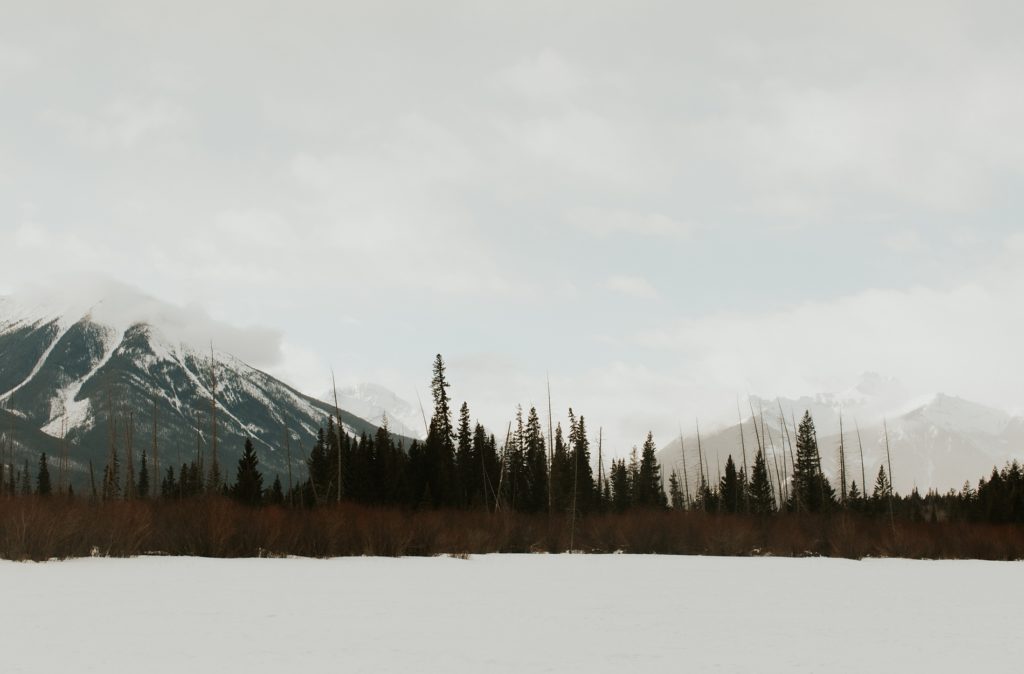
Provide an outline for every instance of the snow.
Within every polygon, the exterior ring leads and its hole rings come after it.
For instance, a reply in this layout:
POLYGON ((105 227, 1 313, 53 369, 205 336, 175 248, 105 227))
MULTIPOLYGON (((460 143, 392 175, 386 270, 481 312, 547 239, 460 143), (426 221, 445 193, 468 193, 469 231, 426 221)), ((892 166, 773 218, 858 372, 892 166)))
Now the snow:
POLYGON ((759 671, 804 672, 972 671, 982 664, 995 671, 1010 671, 1024 656, 1017 610, 1024 598, 1024 567, 1019 563, 639 556, 493 555, 469 558, 384 558, 218 560, 191 558, 90 559, 40 564, 0 562, 0 634, 4 634, 4 672, 214 671, 491 672, 574 672, 759 671))
POLYGON ((104 334, 104 351, 100 358, 85 376, 69 384, 55 393, 54 400, 51 406, 53 417, 41 430, 54 437, 59 437, 62 432, 83 428, 90 419, 91 406, 89 398, 77 399, 84 384, 88 381, 108 363, 116 349, 124 339, 124 332, 116 332, 104 326, 98 326, 104 334))

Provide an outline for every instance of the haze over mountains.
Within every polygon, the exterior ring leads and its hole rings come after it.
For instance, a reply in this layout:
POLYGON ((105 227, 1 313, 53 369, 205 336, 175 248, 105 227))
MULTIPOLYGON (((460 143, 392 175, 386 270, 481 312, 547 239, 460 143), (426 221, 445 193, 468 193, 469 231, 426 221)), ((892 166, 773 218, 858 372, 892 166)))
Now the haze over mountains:
MULTIPOLYGON (((90 459, 98 471, 104 463, 112 432, 119 447, 132 443, 137 453, 145 449, 152 454, 154 410, 158 445, 164 465, 177 465, 212 447, 211 399, 215 372, 218 404, 218 456, 229 467, 238 457, 245 437, 252 437, 269 472, 285 473, 290 450, 295 467, 318 430, 334 412, 334 392, 308 396, 215 345, 211 353, 209 334, 174 307, 144 296, 117 293, 94 302, 38 303, 8 296, 0 299, 0 431, 22 449, 16 460, 35 459, 40 451, 59 454, 63 435, 79 479, 86 474, 90 459)), ((912 399, 897 381, 870 373, 849 391, 790 399, 749 398, 739 401, 743 425, 742 443, 738 424, 702 428, 701 446, 707 470, 713 480, 730 453, 741 467, 743 444, 750 464, 760 440, 779 464, 779 472, 791 470, 787 441, 805 410, 810 411, 816 423, 824 470, 836 477, 842 413, 848 480, 872 485, 886 452, 882 420, 887 417, 895 487, 900 491, 957 488, 1011 459, 1024 457, 1024 419, 949 395, 912 399), (859 447, 863 446, 864 466, 862 472, 859 447), (757 435, 750 419, 758 418, 757 435)), ((390 430, 407 439, 424 437, 423 411, 383 386, 364 383, 338 388, 337 398, 345 428, 351 433, 372 432, 386 419, 390 430)), ((692 488, 699 483, 695 426, 685 424, 686 474, 692 488)), ((674 468, 684 474, 679 439, 657 438, 666 475, 674 468)), ((224 342, 251 349, 247 335, 257 344, 267 338, 257 330, 218 335, 224 342)), ((604 447, 609 454, 622 455, 624 448, 604 447)))
MULTIPOLYGON (((941 491, 962 487, 966 479, 975 485, 979 477, 988 476, 994 465, 1001 466, 1010 459, 1024 459, 1024 418, 953 396, 940 393, 925 399, 907 398, 902 386, 896 381, 868 373, 855 388, 841 394, 822 394, 794 399, 765 399, 754 396, 739 403, 743 426, 742 441, 739 423, 703 430, 700 444, 711 480, 717 480, 729 453, 740 468, 744 444, 750 465, 760 441, 766 448, 770 465, 776 459, 781 473, 784 459, 788 473, 792 470, 790 443, 795 437, 795 429, 805 410, 810 412, 815 422, 823 469, 838 489, 840 437, 845 447, 847 483, 856 481, 862 491, 865 478, 870 492, 880 467, 886 460, 885 428, 887 424, 894 489, 907 494, 914 486, 923 492, 932 487, 941 491)), ((691 426, 682 438, 686 449, 686 473, 692 489, 699 483, 697 434, 691 426)), ((682 476, 683 468, 679 437, 664 446, 659 455, 668 472, 675 468, 682 476)))
MULTIPOLYGON (((227 352, 188 340, 189 332, 160 312, 131 316, 122 305, 103 300, 86 307, 77 306, 61 309, 23 303, 9 297, 0 299, 0 431, 15 442, 16 460, 35 461, 42 450, 56 457, 65 437, 72 466, 81 480, 91 460, 97 471, 102 470, 112 438, 122 453, 127 445, 153 454, 154 434, 164 467, 190 461, 201 451, 209 462, 213 432, 211 399, 216 388, 217 448, 222 470, 232 470, 247 436, 253 439, 268 474, 287 472, 287 453, 291 451, 295 469, 304 475, 301 459, 319 428, 334 411, 333 405, 302 393, 227 352)), ((348 433, 375 432, 376 426, 343 409, 340 416, 348 433)))

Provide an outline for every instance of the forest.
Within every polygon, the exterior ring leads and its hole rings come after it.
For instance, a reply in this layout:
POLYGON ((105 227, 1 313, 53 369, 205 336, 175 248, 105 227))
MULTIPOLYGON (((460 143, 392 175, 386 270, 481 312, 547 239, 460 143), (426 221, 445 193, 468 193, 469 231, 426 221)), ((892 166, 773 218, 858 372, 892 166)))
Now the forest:
POLYGON ((594 449, 584 416, 568 409, 568 430, 558 424, 544 429, 537 408, 519 409, 501 442, 472 418, 467 402, 455 413, 443 358, 435 357, 431 387, 433 406, 426 439, 405 446, 383 424, 374 435, 351 436, 328 417, 308 454, 289 461, 287 474, 264 475, 252 442, 247 440, 233 476, 219 465, 216 442, 181 465, 161 467, 157 444, 136 454, 130 435, 122 443, 112 427, 107 461, 98 475, 90 464, 88 489, 74 492, 67 456, 40 455, 36 466, 0 463, 0 557, 42 558, 96 554, 205 554, 210 556, 380 554, 428 554, 509 551, 668 552, 694 554, 755 554, 1019 558, 1024 556, 1024 471, 1016 461, 955 492, 897 495, 883 464, 868 491, 862 463, 860 484, 848 479, 844 455, 837 486, 823 473, 813 418, 805 412, 788 446, 768 457, 759 436, 749 469, 747 446, 727 458, 723 474, 712 479, 698 444, 698 475, 663 474, 652 433, 627 457, 605 462, 600 435, 594 449))

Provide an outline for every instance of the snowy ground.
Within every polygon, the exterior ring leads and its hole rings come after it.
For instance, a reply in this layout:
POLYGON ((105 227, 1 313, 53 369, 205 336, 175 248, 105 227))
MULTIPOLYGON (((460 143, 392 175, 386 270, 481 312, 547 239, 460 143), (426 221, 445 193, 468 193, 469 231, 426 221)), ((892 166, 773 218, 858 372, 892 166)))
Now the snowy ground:
POLYGON ((1016 563, 635 556, 498 556, 471 558, 216 560, 191 558, 91 559, 46 564, 0 562, 0 669, 5 672, 466 672, 875 671, 972 671, 982 665, 1004 672, 1020 664, 1024 648, 1019 632, 1024 601, 1024 564, 1016 563))

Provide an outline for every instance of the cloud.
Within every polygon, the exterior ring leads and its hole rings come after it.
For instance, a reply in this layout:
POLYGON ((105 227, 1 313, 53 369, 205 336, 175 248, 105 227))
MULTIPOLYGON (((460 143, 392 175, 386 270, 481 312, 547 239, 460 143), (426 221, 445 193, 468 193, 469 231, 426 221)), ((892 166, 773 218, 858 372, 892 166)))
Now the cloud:
POLYGON ((640 236, 682 238, 688 237, 694 231, 692 226, 678 221, 660 213, 640 213, 622 210, 611 210, 591 208, 581 208, 568 211, 565 216, 567 221, 580 230, 597 237, 624 236, 640 236))
POLYGON ((494 83, 497 88, 528 99, 542 101, 565 99, 570 97, 585 85, 587 78, 582 72, 567 61, 556 51, 546 47, 536 55, 523 60, 498 72, 494 77, 494 83))
POLYGON ((619 294, 635 298, 653 298, 658 296, 658 292, 648 280, 642 277, 623 275, 613 275, 606 280, 605 285, 607 289, 619 294))
POLYGON ((212 318, 205 309, 197 304, 179 305, 155 298, 134 287, 97 274, 71 274, 51 278, 44 282, 30 282, 16 288, 12 294, 19 304, 47 314, 73 318, 90 314, 98 321, 122 330, 136 323, 147 323, 156 327, 169 340, 201 350, 207 349, 212 345, 218 351, 233 355, 254 366, 264 368, 281 363, 285 355, 281 331, 257 326, 242 327, 212 318))
POLYGON ((149 137, 181 126, 186 120, 185 112, 180 106, 161 100, 142 101, 132 98, 122 97, 114 100, 97 113, 92 114, 60 109, 48 109, 42 113, 43 120, 65 132, 73 142, 98 150, 131 148, 149 137))

